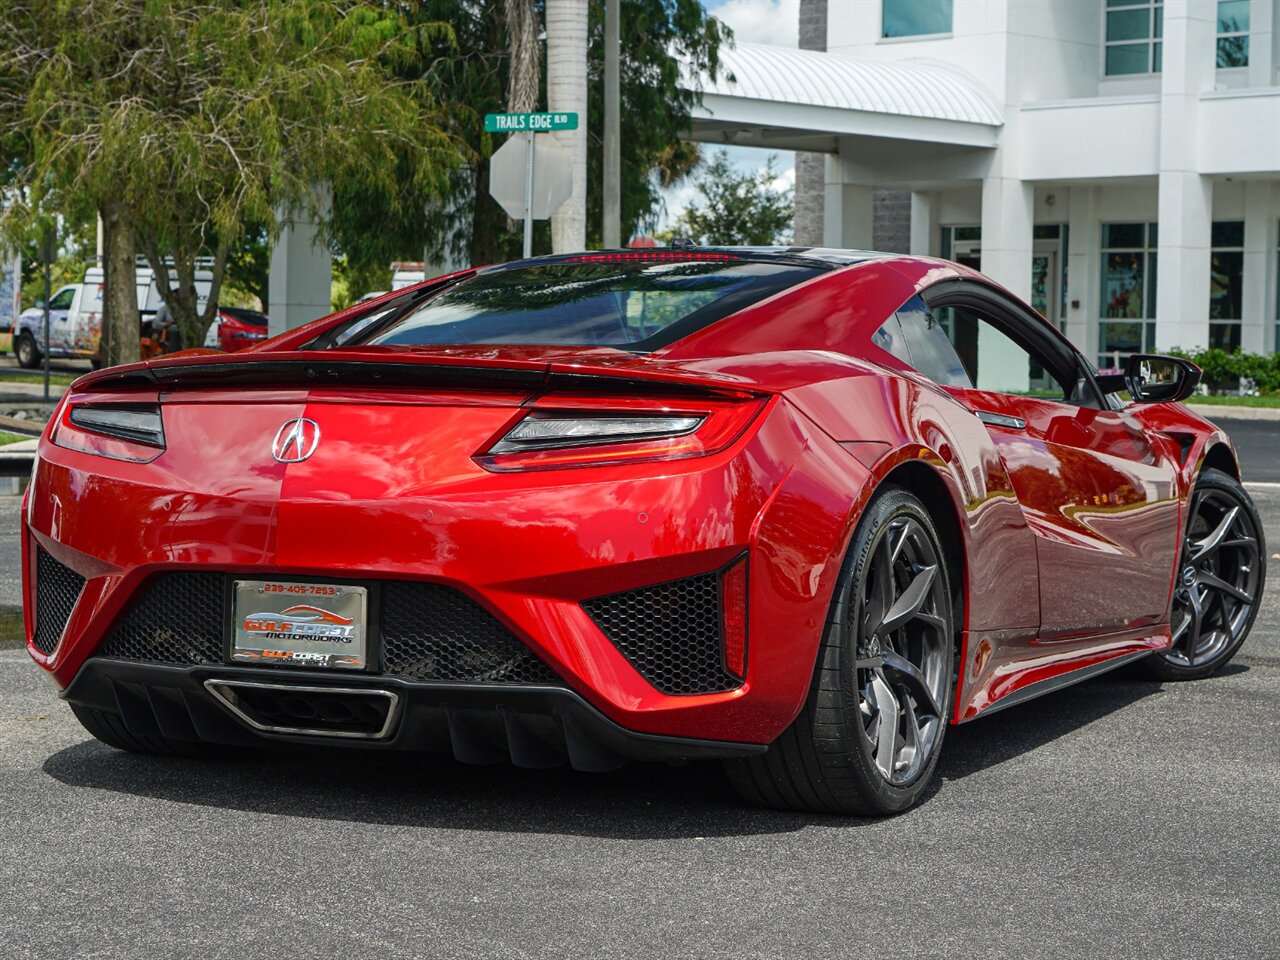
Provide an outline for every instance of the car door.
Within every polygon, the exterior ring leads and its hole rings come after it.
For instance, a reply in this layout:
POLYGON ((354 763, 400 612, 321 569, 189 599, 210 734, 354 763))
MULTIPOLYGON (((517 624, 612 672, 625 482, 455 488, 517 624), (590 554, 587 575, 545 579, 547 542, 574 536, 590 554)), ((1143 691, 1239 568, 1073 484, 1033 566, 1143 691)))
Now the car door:
POLYGON ((1180 540, 1176 478, 1178 450, 1171 440, 1149 436, 1127 411, 1109 409, 1082 357, 1049 325, 1011 298, 967 281, 940 285, 925 294, 926 315, 899 314, 904 327, 933 322, 947 331, 965 375, 943 387, 975 413, 995 442, 1028 522, 1036 536, 1042 640, 1131 631, 1163 620, 1168 606, 1171 578, 1180 540))
MULTIPOLYGON (((49 313, 50 323, 49 338, 51 353, 56 353, 64 348, 67 317, 75 296, 78 286, 70 285, 60 289, 49 299, 49 313)), ((42 344, 44 335, 42 316, 36 322, 32 330, 32 334, 38 344, 42 344)))

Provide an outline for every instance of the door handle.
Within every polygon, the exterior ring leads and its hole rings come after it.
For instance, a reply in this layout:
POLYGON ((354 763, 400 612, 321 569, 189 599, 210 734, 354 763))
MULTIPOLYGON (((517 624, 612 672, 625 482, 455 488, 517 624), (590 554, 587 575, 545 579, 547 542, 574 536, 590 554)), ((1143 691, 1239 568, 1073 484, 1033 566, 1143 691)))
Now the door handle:
POLYGON ((985 424, 993 426, 1022 430, 1026 429, 1027 421, 1023 418, 1006 415, 983 410, 975 410, 976 416, 985 424))

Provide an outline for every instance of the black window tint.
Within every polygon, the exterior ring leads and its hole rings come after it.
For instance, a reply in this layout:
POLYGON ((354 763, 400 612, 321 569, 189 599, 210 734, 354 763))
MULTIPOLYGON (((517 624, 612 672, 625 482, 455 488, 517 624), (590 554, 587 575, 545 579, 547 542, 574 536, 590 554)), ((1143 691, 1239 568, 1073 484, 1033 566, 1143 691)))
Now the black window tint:
POLYGON ((896 314, 891 316, 873 335, 872 340, 875 345, 898 359, 909 366, 912 366, 911 356, 896 314))
POLYGON ((50 309, 68 309, 71 305, 75 292, 74 288, 70 288, 60 292, 51 299, 49 303, 50 309))
POLYGON ((924 376, 940 385, 971 388, 972 383, 947 331, 929 309, 921 297, 915 296, 896 312, 910 354, 912 367, 924 376))
POLYGON ((502 343, 536 345, 556 344, 610 346, 639 351, 656 349, 822 272, 822 268, 783 262, 706 259, 658 260, 586 256, 574 260, 482 272, 452 285, 398 317, 351 336, 351 343, 377 344, 450 345, 502 343))

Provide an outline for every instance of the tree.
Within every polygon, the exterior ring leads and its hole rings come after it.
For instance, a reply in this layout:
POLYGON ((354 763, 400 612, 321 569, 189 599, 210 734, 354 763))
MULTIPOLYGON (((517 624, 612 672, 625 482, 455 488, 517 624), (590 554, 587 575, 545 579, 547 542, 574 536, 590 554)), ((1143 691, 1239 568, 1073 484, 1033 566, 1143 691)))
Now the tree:
POLYGON ((754 173, 736 171, 726 151, 719 149, 705 167, 694 175, 694 183, 703 201, 687 208, 665 233, 670 236, 687 236, 700 245, 772 245, 789 243, 794 211, 793 190, 777 188, 776 156, 770 155, 764 168, 754 173))
POLYGON ((409 20, 393 5, 325 0, 274 0, 250 5, 228 0, 181 0, 164 4, 135 0, 86 0, 72 16, 46 0, 9 0, 0 18, 0 31, 6 38, 0 78, 18 70, 29 79, 15 105, 0 106, 0 136, 21 128, 32 147, 20 178, 28 202, 10 207, 10 217, 32 212, 54 194, 89 198, 104 219, 110 362, 137 356, 134 254, 142 251, 155 271, 161 295, 179 322, 185 343, 199 343, 214 311, 231 250, 250 224, 274 232, 290 211, 319 211, 325 202, 316 185, 356 183, 384 209, 395 209, 404 197, 439 195, 466 151, 450 133, 417 57, 424 44, 452 42, 447 25, 409 20), (212 254, 213 278, 207 309, 198 312, 194 279, 197 257, 212 254))
POLYGON ((587 217, 586 200, 588 169, 588 124, 591 118, 588 106, 588 46, 590 5, 583 0, 545 0, 545 20, 547 36, 547 106, 549 110, 576 113, 579 118, 579 126, 573 130, 558 132, 552 135, 566 152, 572 175, 571 195, 551 217, 553 252, 560 253, 583 249, 586 245, 587 217))
MULTIPOLYGON (((513 26, 507 18, 508 0, 422 0, 409 17, 447 23, 456 42, 450 45, 437 41, 425 42, 420 55, 427 66, 427 80, 442 99, 444 118, 451 134, 470 148, 472 160, 452 173, 446 200, 406 197, 395 211, 386 211, 350 184, 334 196, 333 241, 352 268, 383 270, 395 259, 443 260, 445 252, 458 261, 481 264, 516 258, 521 250, 521 234, 488 192, 488 158, 503 140, 482 130, 483 114, 507 109, 517 84, 509 82, 513 44, 529 28, 526 19, 513 26)), ((681 83, 682 65, 689 76, 716 75, 720 68, 719 48, 731 36, 726 26, 707 14, 699 0, 624 0, 621 11, 621 116, 645 118, 627 129, 621 143, 622 223, 624 237, 656 224, 665 188, 684 179, 699 160, 698 145, 680 141, 700 97, 681 83)), ((587 245, 600 244, 603 108, 603 4, 592 0, 589 10, 587 224, 587 245)), ((550 224, 537 222, 534 235, 535 252, 550 252, 550 224)), ((531 108, 545 104, 541 88, 531 108)))
MULTIPOLYGON (((719 57, 720 46, 731 41, 731 30, 707 12, 699 0, 624 0, 621 9, 620 34, 620 112, 624 125, 621 141, 621 218, 623 239, 656 225, 662 205, 662 191, 685 180, 701 160, 697 144, 684 140, 692 112, 700 102, 700 92, 685 85, 681 78, 716 77, 722 69, 719 57), (642 117, 644 122, 627 122, 642 117)), ((590 3, 587 205, 587 246, 600 246, 602 239, 603 110, 604 104, 604 28, 603 3, 590 3)))

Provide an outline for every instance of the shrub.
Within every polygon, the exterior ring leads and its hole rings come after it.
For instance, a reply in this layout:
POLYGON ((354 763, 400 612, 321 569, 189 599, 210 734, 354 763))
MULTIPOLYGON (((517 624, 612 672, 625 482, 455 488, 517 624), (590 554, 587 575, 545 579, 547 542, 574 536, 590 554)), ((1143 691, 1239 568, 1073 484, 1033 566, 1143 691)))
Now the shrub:
POLYGON ((1211 393, 1236 393, 1241 387, 1241 378, 1248 379, 1261 395, 1280 394, 1280 353, 1270 354, 1258 354, 1244 353, 1238 350, 1230 352, 1217 348, 1213 348, 1192 352, 1174 348, 1170 354, 1191 360, 1203 369, 1202 385, 1211 393))

